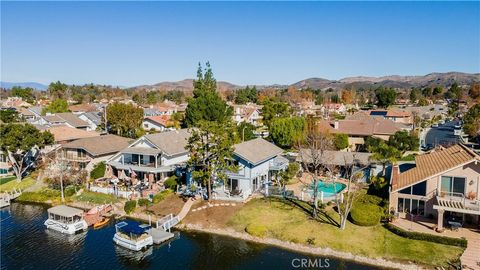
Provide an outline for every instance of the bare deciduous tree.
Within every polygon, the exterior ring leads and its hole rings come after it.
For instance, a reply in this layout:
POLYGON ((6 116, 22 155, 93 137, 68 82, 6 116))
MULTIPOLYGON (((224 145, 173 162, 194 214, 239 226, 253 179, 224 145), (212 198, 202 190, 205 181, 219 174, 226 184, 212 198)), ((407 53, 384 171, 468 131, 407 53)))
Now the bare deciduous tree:
POLYGON ((318 185, 319 178, 327 168, 326 168, 324 163, 325 157, 325 151, 330 150, 334 148, 333 137, 328 131, 320 130, 314 119, 308 119, 304 139, 298 142, 297 146, 303 170, 307 172, 311 177, 311 184, 313 184, 313 210, 312 215, 315 219, 317 217, 318 185))
POLYGON ((354 171, 356 160, 355 155, 353 155, 352 161, 348 161, 346 156, 344 159, 345 163, 345 174, 344 176, 347 181, 345 190, 342 194, 336 193, 336 177, 332 177, 334 187, 335 195, 335 200, 337 207, 337 213, 339 214, 340 222, 340 229, 344 230, 346 226, 348 216, 352 208, 355 201, 360 193, 359 191, 363 188, 363 184, 359 181, 363 176, 363 171, 361 170, 354 171))

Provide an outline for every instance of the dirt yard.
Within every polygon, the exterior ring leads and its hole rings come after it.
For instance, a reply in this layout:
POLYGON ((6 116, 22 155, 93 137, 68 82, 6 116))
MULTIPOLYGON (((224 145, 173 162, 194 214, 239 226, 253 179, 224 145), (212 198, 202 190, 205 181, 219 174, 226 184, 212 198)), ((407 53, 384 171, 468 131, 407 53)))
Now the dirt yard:
POLYGON ((171 214, 178 215, 178 214, 181 210, 185 202, 184 201, 181 197, 175 194, 171 194, 168 196, 163 200, 149 207, 148 206, 148 210, 153 212, 156 216, 161 217, 171 214))
POLYGON ((234 214, 244 206, 244 203, 239 202, 235 202, 213 201, 209 204, 213 205, 212 207, 208 207, 208 203, 205 201, 199 201, 193 205, 190 211, 186 217, 183 221, 188 224, 197 225, 201 226, 204 228, 223 228, 227 227, 227 222, 232 218, 234 214), (223 204, 229 204, 227 205, 221 205, 223 204), (233 207, 232 204, 236 204, 233 207), (200 208, 206 207, 206 208, 202 209, 200 208), (197 209, 194 211, 192 210, 197 209))

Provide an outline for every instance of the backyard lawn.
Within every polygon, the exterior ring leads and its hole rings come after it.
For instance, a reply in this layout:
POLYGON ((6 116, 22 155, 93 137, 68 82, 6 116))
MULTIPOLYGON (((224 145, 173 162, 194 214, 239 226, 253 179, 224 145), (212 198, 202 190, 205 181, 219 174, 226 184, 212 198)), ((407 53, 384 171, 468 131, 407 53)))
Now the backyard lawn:
POLYGON ((0 192, 9 192, 14 190, 15 189, 19 189, 23 190, 28 187, 34 185, 35 181, 32 177, 28 177, 24 178, 21 182, 17 182, 15 176, 13 180, 6 181, 5 179, 2 179, 0 186, 0 192))
POLYGON ((444 266, 458 258, 464 250, 460 247, 444 245, 425 241, 412 240, 395 235, 380 225, 369 227, 364 227, 348 222, 346 229, 342 232, 338 227, 338 216, 332 209, 320 213, 318 220, 313 220, 307 212, 312 208, 303 202, 300 206, 290 202, 278 199, 254 199, 241 208, 226 224, 238 231, 246 231, 251 234, 320 247, 328 247, 336 250, 348 252, 353 254, 376 258, 380 257, 391 260, 402 261, 410 261, 420 264, 424 264, 432 266, 444 266))
POLYGON ((115 203, 119 201, 119 198, 116 197, 112 195, 88 191, 84 191, 83 193, 78 196, 74 196, 73 199, 76 201, 88 202, 91 203, 98 204, 115 203))

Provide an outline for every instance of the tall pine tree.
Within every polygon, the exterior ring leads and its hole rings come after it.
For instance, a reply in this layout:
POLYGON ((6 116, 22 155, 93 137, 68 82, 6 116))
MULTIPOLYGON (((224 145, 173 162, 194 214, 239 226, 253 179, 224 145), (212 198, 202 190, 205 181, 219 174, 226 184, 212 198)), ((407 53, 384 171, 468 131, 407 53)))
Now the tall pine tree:
POLYGON ((193 97, 189 102, 186 111, 185 122, 184 122, 187 127, 192 127, 197 126, 200 121, 213 121, 223 123, 230 120, 233 114, 233 109, 223 101, 217 91, 217 85, 211 68, 208 61, 204 70, 199 62, 197 73, 197 78, 193 83, 194 88, 193 93, 193 97))

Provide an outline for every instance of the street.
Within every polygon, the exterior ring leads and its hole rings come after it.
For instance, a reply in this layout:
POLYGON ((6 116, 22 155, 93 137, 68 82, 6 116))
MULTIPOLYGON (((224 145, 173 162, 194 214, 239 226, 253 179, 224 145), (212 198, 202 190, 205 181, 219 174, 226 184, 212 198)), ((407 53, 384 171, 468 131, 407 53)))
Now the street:
POLYGON ((427 147, 431 146, 433 147, 437 145, 450 145, 459 141, 459 137, 454 135, 454 126, 460 121, 456 120, 451 121, 447 122, 446 123, 435 128, 431 128, 426 135, 425 142, 425 143, 427 147))

